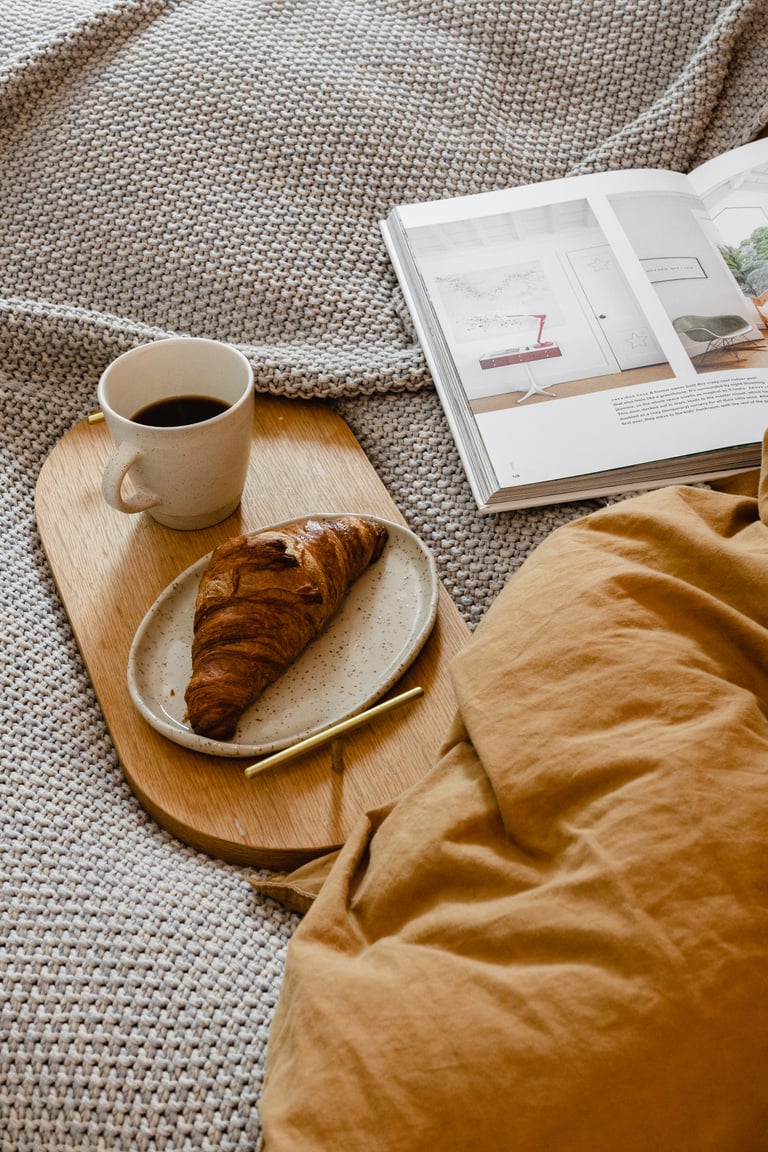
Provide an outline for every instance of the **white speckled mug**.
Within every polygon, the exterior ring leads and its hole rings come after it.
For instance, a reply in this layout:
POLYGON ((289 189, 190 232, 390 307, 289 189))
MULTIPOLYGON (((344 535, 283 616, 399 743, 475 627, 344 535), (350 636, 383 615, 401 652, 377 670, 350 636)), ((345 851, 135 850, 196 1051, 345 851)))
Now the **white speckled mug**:
POLYGON ((167 338, 134 348, 118 357, 105 369, 98 386, 98 402, 117 448, 106 465, 102 480, 102 492, 109 505, 124 513, 148 512, 158 522, 170 528, 185 530, 205 528, 226 518, 237 508, 245 485, 253 433, 254 396, 252 367, 240 351, 225 343, 193 337, 167 338), (122 491, 127 478, 134 489, 127 494, 122 491))

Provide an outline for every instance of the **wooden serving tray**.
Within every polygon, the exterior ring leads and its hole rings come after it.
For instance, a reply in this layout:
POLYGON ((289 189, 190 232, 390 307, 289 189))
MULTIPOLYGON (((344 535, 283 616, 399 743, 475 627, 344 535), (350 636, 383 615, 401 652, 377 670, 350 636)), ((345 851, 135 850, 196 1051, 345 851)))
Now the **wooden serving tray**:
POLYGON ((242 772, 248 761, 209 756, 174 744, 151 728, 133 706, 126 680, 127 659, 135 631, 152 603, 175 576, 228 537, 286 519, 316 512, 367 512, 402 524, 404 520, 343 419, 321 403, 257 396, 251 466, 241 507, 223 523, 202 531, 184 532, 164 528, 145 514, 130 516, 111 510, 100 494, 101 473, 113 446, 105 425, 80 422, 57 444, 43 466, 36 488, 36 515, 42 542, 125 774, 140 802, 160 824, 190 845, 228 861, 275 869, 290 868, 343 844, 360 813, 390 801, 418 780, 432 765, 456 708, 446 666, 466 642, 469 632, 448 593, 441 586, 436 626, 421 653, 388 696, 421 684, 425 696, 342 737, 343 771, 333 770, 331 744, 247 781, 242 772))

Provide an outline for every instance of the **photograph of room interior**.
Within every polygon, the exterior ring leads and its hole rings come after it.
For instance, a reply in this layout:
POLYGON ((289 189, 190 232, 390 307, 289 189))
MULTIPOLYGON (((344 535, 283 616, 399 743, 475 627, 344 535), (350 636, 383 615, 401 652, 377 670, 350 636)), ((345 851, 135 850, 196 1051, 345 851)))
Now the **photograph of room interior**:
MULTIPOLYGON (((695 195, 654 193, 650 228, 648 195, 612 194, 609 201, 671 325, 662 341, 650 321, 586 197, 485 217, 439 223, 411 230, 410 239, 426 276, 432 302, 447 335, 463 388, 475 413, 673 378, 675 373, 661 344, 681 346, 697 374, 768 365, 768 351, 762 339, 766 322, 751 294, 746 294, 736 279, 722 238, 695 195)), ((768 273, 761 287, 768 293, 768 273)))

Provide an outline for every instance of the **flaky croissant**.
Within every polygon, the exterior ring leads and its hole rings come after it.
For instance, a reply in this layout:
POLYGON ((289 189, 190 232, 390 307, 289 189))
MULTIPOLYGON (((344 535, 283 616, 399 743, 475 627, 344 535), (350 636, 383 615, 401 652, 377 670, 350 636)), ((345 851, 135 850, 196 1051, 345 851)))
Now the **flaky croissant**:
POLYGON ((193 672, 185 693, 189 723, 197 734, 223 741, 232 739, 242 713, 291 665, 307 644, 318 635, 339 608, 352 583, 381 555, 388 536, 386 527, 375 519, 345 514, 332 520, 307 519, 282 528, 234 537, 214 550, 200 583, 195 606, 192 652, 193 672))

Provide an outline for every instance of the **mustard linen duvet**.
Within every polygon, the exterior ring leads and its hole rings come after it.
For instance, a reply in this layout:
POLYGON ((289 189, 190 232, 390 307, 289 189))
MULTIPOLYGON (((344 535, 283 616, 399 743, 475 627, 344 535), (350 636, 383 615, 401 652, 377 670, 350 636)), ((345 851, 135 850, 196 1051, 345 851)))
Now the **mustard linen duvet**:
MULTIPOLYGON (((265 1152, 554 1152, 759 1152, 768 1146, 768 479, 764 472, 725 492, 679 486, 640 496, 561 528, 543 543, 511 580, 452 669, 459 712, 432 773, 389 809, 369 813, 339 855, 292 942, 270 1043, 262 1110, 265 1152)), ((286 886, 313 882, 311 866, 286 886)))

